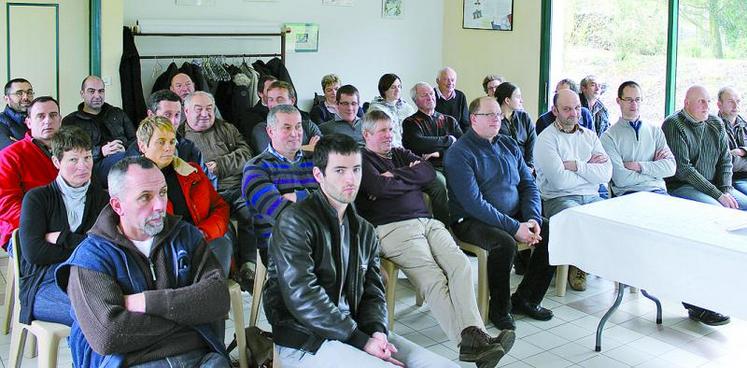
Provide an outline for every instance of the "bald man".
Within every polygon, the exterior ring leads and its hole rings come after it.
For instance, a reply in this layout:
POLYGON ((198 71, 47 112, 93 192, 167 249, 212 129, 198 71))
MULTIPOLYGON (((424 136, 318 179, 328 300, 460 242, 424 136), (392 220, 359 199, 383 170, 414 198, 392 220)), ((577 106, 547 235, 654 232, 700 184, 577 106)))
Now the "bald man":
POLYGON ((744 194, 747 194, 747 121, 739 114, 741 110, 741 94, 732 87, 724 87, 719 91, 717 105, 719 110, 718 115, 724 122, 727 135, 730 152, 732 157, 733 170, 732 184, 735 189, 744 194))
POLYGON ((76 111, 66 116, 62 121, 62 126, 74 125, 89 133, 93 144, 94 176, 103 187, 107 186, 106 176, 110 167, 125 156, 125 149, 135 141, 135 129, 132 123, 122 109, 111 105, 105 102, 105 86, 103 80, 97 76, 90 75, 82 80, 80 95, 83 100, 76 111))
MULTIPOLYGON (((553 112, 557 119, 540 134, 534 148, 534 158, 538 184, 543 201, 544 215, 549 218, 568 208, 592 203, 603 199, 599 193, 600 185, 610 182, 612 171, 612 165, 595 132, 579 125, 582 108, 579 95, 567 89, 558 91, 553 98, 553 112)), ((569 285, 575 290, 586 290, 586 273, 572 266, 569 270, 569 285)))
POLYGON ((443 114, 452 116, 458 121, 462 131, 466 132, 471 125, 466 97, 464 93, 456 89, 457 75, 454 69, 449 67, 439 70, 436 80, 437 86, 434 90, 436 95, 436 105, 435 110, 443 114))
POLYGON ((747 196, 733 189, 732 184, 732 160, 725 128, 718 116, 709 114, 711 99, 709 93, 704 87, 696 85, 688 89, 685 97, 683 109, 666 118, 662 126, 667 142, 675 157, 677 168, 674 176, 666 179, 667 187, 671 195, 710 204, 719 205, 729 208, 747 209, 747 196))
POLYGON ((169 89, 180 97, 183 101, 186 96, 191 93, 195 91, 194 83, 188 75, 184 73, 178 73, 172 77, 169 89))

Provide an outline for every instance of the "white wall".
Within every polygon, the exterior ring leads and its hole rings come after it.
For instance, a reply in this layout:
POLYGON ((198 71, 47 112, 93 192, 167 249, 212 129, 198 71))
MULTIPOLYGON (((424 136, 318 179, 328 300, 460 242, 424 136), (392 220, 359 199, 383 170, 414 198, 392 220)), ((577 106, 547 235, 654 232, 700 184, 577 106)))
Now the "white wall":
MULTIPOLYGON (((133 25, 137 19, 181 20, 187 25, 192 18, 204 22, 226 20, 246 22, 253 25, 269 25, 276 30, 284 23, 319 23, 319 51, 315 53, 288 53, 286 65, 298 91, 300 107, 308 109, 315 91, 321 92, 320 81, 323 74, 334 73, 340 75, 344 83, 354 84, 360 91, 362 103, 376 96, 378 79, 384 73, 393 72, 399 75, 407 89, 419 80, 432 81, 442 62, 443 20, 444 0, 405 0, 405 14, 402 20, 382 19, 381 14, 381 0, 356 0, 353 7, 324 6, 320 0, 278 0, 274 2, 250 2, 238 0, 220 0, 213 6, 176 6, 175 1, 129 0, 124 3, 124 25, 133 25)), ((243 53, 242 41, 202 40, 148 39, 141 37, 136 39, 140 54, 155 54, 176 51, 183 54, 203 52, 207 50, 223 53, 243 53)), ((143 82, 145 94, 149 93, 152 85, 152 61, 143 61, 143 82)), ((162 60, 161 64, 166 67, 172 60, 162 60)), ((244 47, 261 47, 257 44, 249 46, 244 47)))

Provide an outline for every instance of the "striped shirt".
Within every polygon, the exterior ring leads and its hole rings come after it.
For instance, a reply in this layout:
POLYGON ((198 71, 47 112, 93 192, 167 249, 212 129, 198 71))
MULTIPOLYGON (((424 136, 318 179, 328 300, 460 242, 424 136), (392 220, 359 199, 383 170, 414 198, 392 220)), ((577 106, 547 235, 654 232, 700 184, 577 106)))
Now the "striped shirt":
POLYGON ((669 191, 686 184, 691 185, 699 191, 717 199, 732 185, 732 164, 724 125, 720 118, 710 114, 704 122, 696 122, 684 109, 666 118, 662 126, 667 143, 675 157, 676 165, 675 175, 665 180, 669 191))
POLYGON ((293 203, 282 196, 288 193, 295 193, 298 201, 305 199, 310 192, 317 189, 318 185, 313 176, 312 171, 313 164, 311 157, 299 151, 295 159, 291 161, 281 155, 269 145, 265 151, 250 160, 245 166, 243 171, 242 190, 247 206, 251 209, 255 222, 255 230, 260 248, 266 248, 272 231, 272 227, 283 210, 293 203))

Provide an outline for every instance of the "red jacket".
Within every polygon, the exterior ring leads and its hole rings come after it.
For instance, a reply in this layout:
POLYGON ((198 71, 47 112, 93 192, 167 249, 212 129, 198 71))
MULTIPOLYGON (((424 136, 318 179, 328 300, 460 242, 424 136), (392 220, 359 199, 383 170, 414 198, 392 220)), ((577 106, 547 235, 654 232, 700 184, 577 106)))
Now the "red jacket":
POLYGON ((58 170, 53 164, 47 153, 34 143, 30 133, 26 133, 24 139, 17 142, 0 151, 0 244, 5 247, 14 229, 18 229, 23 195, 34 188, 48 184, 56 178, 58 170))
MULTIPOLYGON (((175 156, 172 164, 195 226, 204 233, 208 242, 214 239, 224 236, 228 228, 228 224, 230 211, 229 206, 220 196, 212 186, 209 179, 196 163, 188 163, 175 156)), ((173 214, 173 207, 171 201, 168 201, 167 213, 173 214)))

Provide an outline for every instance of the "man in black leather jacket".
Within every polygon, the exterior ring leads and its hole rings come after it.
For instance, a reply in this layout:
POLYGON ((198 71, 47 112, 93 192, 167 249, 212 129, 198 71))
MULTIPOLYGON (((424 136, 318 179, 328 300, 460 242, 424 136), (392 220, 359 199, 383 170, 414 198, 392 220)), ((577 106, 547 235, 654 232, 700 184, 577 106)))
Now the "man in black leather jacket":
POLYGON ((387 319, 383 284, 380 276, 379 243, 374 227, 359 216, 350 204, 355 200, 361 180, 361 149, 352 138, 337 133, 322 137, 315 148, 313 173, 320 186, 319 190, 306 200, 288 207, 280 216, 275 226, 269 248, 268 280, 264 292, 264 307, 272 328, 280 365, 298 367, 349 367, 352 363, 359 367, 388 367, 405 364, 409 367, 456 367, 455 363, 392 333, 387 334, 387 319))

